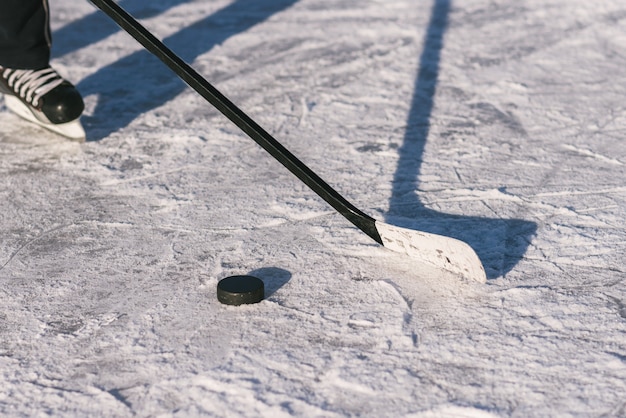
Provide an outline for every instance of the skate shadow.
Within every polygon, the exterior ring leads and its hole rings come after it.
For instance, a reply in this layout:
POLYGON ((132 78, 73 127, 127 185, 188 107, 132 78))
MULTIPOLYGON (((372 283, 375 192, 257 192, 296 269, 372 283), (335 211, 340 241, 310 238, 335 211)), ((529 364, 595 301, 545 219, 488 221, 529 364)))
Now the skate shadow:
MULTIPOLYGON (((89 141, 98 141, 125 127, 138 117, 167 103, 183 92, 188 87, 171 70, 150 53, 143 49, 100 69, 77 84, 77 88, 84 96, 97 95, 99 100, 92 114, 81 117, 89 141)), ((294 4, 298 0, 276 0, 269 2, 255 2, 247 0, 237 0, 224 8, 166 38, 163 42, 186 62, 191 63, 200 55, 207 52, 236 34, 242 33, 294 4)))
MULTIPOLYGON (((59 57, 96 43, 120 31, 120 27, 116 24, 94 6, 94 12, 80 19, 74 21, 53 32, 52 57, 59 57)), ((166 0, 145 2, 128 0, 122 0, 118 4, 138 19, 145 19, 153 17, 163 13, 169 9, 191 0, 166 0)))
POLYGON ((389 211, 385 216, 387 222, 396 225, 451 237, 464 241, 474 249, 484 265, 488 278, 492 279, 506 274, 521 260, 537 227, 535 223, 519 219, 499 219, 445 214, 426 208, 422 205, 416 192, 425 144, 428 137, 438 78, 439 67, 444 35, 447 29, 451 0, 435 0, 426 34, 422 53, 419 59, 419 67, 405 134, 402 145, 399 149, 399 159, 394 176, 389 211))
POLYGON ((264 282, 265 290, 265 296, 266 298, 271 296, 288 283, 292 276, 291 272, 281 268, 273 267, 267 267, 254 270, 248 273, 248 274, 256 277, 260 279, 264 282))

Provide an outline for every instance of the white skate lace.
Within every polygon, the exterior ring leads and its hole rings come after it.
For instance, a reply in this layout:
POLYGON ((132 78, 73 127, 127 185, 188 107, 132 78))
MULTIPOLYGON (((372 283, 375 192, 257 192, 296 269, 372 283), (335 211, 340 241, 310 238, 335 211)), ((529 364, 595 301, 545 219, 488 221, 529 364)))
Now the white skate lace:
POLYGON ((42 96, 64 82, 63 78, 53 69, 49 67, 41 70, 26 70, 0 69, 2 72, 2 76, 7 82, 10 88, 20 97, 33 106, 37 107, 42 96))

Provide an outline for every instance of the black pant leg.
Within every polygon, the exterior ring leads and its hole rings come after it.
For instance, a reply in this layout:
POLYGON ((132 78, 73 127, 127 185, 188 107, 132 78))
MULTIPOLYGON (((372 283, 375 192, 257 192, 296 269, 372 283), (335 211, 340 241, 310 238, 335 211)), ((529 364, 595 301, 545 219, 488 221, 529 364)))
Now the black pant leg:
POLYGON ((49 66, 51 42, 49 24, 49 10, 47 0, 0 0, 0 66, 17 69, 38 69, 49 66))

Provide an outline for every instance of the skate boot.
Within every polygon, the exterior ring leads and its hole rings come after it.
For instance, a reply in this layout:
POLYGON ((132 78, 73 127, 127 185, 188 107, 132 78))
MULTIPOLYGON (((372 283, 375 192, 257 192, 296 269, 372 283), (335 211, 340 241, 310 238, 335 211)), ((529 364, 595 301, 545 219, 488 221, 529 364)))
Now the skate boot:
POLYGON ((81 141, 85 139, 85 132, 79 120, 84 109, 84 105, 81 95, 72 84, 62 78, 55 70, 50 67, 38 70, 19 70, 0 67, 0 93, 4 94, 5 103, 8 108, 21 117, 68 138, 81 141))

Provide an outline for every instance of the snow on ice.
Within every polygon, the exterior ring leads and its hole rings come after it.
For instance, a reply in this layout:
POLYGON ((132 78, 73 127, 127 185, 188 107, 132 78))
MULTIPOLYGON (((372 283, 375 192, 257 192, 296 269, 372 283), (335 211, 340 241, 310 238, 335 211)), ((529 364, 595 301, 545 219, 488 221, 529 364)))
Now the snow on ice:
POLYGON ((384 249, 355 228, 86 1, 52 0, 53 65, 83 92, 87 106, 83 119, 89 142, 76 144, 30 125, 0 107, 0 413, 4 416, 379 416, 436 417, 626 416, 626 231, 626 144, 626 6, 614 1, 550 0, 356 0, 169 0, 120 2, 164 42, 357 207, 387 223, 458 238, 473 246, 487 271, 487 284, 472 283, 384 249), (216 281, 229 275, 250 273, 264 279, 268 296, 260 304, 237 307, 222 306, 215 298, 216 281))

